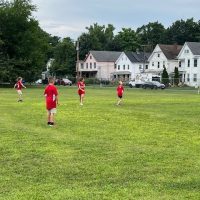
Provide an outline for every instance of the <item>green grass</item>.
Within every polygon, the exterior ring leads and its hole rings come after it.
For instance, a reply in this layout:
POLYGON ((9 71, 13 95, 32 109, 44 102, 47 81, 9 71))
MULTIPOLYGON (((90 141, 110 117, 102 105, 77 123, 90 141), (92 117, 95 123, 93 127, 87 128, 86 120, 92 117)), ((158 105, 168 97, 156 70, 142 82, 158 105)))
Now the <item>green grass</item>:
POLYGON ((66 199, 75 200, 129 200, 133 199, 146 200, 164 199, 169 200, 200 199, 200 96, 194 91, 159 90, 155 91, 138 89, 126 89, 124 97, 124 105, 116 107, 116 99, 115 88, 101 89, 87 88, 84 107, 79 106, 76 88, 62 87, 58 89, 60 94, 60 105, 56 117, 57 127, 47 127, 46 122, 45 102, 43 95, 43 89, 24 89, 24 103, 16 103, 17 95, 13 89, 0 89, 0 200, 62 200, 66 199))

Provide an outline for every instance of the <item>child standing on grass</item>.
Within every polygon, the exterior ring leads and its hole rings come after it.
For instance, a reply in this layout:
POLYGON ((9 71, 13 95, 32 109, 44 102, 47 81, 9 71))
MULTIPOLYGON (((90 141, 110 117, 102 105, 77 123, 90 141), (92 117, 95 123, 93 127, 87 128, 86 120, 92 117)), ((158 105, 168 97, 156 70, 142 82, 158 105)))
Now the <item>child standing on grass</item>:
POLYGON ((47 119, 47 123, 50 127, 51 126, 55 125, 54 119, 54 115, 55 115, 57 110, 56 109, 56 108, 58 104, 58 93, 57 89, 54 85, 55 81, 53 77, 49 77, 49 84, 45 89, 44 94, 46 97, 46 101, 47 117, 48 115, 47 119))
POLYGON ((119 86, 118 84, 117 90, 118 100, 117 105, 120 105, 123 97, 124 89, 122 81, 119 81, 119 86))
POLYGON ((17 82, 14 86, 14 88, 16 88, 18 95, 18 102, 23 102, 22 93, 22 88, 27 88, 23 85, 22 81, 22 77, 18 77, 17 82))
POLYGON ((85 87, 84 78, 80 78, 78 84, 78 92, 80 99, 80 105, 82 106, 83 105, 83 101, 85 94, 85 87))

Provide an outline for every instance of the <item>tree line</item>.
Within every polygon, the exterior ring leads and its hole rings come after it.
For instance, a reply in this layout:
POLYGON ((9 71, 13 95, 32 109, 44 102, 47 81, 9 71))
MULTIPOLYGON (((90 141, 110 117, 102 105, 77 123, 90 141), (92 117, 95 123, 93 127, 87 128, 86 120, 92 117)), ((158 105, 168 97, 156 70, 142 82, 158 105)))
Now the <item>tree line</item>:
MULTIPOLYGON (((0 0, 0 82, 7 81, 11 82, 15 80, 17 76, 23 76, 26 81, 32 82, 41 76, 41 72, 46 70, 46 64, 50 57, 54 59, 54 60, 51 72, 59 76, 68 75, 75 76, 76 54, 76 45, 73 39, 69 37, 61 38, 57 36, 53 36, 41 29, 38 22, 33 16, 33 12, 37 10, 36 6, 31 3, 31 0, 15 0, 11 1, 5 0, 0 0)), ((100 25, 96 23, 87 27, 85 32, 78 37, 80 48, 80 59, 84 59, 87 53, 91 50, 124 51, 130 51, 143 50, 143 45, 147 46, 146 47, 145 51, 151 51, 157 43, 170 44, 177 44, 182 45, 186 41, 191 41, 200 42, 200 21, 196 21, 192 18, 185 20, 177 20, 170 26, 165 28, 163 24, 159 22, 151 22, 138 28, 135 30, 131 28, 123 28, 115 35, 115 28, 112 24, 104 25, 100 25)))

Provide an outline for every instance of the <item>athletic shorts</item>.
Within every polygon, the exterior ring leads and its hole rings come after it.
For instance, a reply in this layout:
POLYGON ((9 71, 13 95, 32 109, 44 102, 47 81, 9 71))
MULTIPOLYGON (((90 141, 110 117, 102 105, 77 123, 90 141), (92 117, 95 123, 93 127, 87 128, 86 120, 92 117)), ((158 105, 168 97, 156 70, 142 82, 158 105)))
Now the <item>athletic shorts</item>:
POLYGON ((17 93, 20 95, 22 95, 22 91, 21 90, 17 90, 17 93))
POLYGON ((122 95, 118 95, 119 98, 122 99, 122 95))
POLYGON ((79 90, 78 89, 78 94, 81 95, 85 94, 85 91, 79 90))
POLYGON ((49 114, 56 114, 57 110, 56 108, 52 108, 54 109, 47 110, 49 114))

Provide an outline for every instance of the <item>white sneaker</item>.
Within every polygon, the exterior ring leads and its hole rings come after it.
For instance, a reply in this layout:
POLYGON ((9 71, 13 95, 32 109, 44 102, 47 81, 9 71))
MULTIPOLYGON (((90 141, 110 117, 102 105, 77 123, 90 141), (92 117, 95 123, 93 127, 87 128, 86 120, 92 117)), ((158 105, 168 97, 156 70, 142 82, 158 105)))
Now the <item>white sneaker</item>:
POLYGON ((80 102, 80 106, 83 106, 82 102, 81 104, 80 102))

